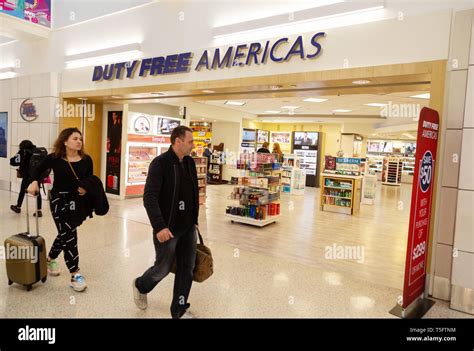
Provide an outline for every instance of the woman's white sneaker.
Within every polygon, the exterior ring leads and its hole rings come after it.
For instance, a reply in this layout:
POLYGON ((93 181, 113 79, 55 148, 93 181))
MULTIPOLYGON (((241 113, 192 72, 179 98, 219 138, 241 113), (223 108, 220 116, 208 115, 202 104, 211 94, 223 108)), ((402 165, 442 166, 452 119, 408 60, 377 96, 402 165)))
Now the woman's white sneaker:
POLYGON ((70 285, 75 291, 80 292, 84 291, 87 287, 87 285, 85 281, 85 279, 80 273, 76 273, 75 275, 71 277, 71 283, 70 285))

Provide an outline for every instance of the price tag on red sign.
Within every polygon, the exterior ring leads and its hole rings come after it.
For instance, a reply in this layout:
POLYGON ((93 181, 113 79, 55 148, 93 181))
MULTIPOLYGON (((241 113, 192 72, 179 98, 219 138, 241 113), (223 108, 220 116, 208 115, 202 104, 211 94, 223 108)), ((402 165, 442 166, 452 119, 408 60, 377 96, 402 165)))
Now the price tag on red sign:
POLYGON ((436 155, 439 131, 439 116, 437 112, 428 108, 423 108, 420 114, 417 139, 417 146, 414 175, 408 237, 402 307, 406 308, 425 291, 426 265, 428 250, 432 197, 434 191, 433 186, 436 155))

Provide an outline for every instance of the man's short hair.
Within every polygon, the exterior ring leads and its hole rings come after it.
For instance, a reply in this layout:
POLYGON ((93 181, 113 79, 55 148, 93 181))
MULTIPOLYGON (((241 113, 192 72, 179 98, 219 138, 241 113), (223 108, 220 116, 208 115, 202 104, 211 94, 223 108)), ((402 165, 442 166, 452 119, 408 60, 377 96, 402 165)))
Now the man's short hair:
POLYGON ((178 138, 184 138, 187 131, 192 133, 192 130, 189 128, 185 126, 179 126, 175 128, 174 128, 171 135, 171 144, 174 144, 177 137, 178 138))

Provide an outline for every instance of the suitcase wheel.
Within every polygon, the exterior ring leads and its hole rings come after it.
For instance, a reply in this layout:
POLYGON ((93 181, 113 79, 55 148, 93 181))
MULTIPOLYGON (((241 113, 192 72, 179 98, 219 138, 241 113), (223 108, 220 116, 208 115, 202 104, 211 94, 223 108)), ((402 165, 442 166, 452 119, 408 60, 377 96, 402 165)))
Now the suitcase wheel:
POLYGON ((30 284, 31 285, 26 285, 27 291, 30 291, 32 289, 32 285, 30 284))
POLYGON ((46 276, 40 280, 42 281, 40 282, 45 283, 47 280, 47 276, 46 276))
POLYGON ((12 285, 13 283, 13 281, 9 280, 8 281, 8 285, 12 285))

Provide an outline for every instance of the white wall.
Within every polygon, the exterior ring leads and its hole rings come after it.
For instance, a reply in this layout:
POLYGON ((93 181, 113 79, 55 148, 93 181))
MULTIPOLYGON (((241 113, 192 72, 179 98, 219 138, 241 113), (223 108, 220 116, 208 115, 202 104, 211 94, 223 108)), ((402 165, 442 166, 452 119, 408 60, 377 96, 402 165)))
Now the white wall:
POLYGON ((11 146, 11 134, 12 136, 11 127, 12 123, 11 122, 12 118, 11 113, 11 86, 12 80, 0 80, 0 112, 8 112, 7 141, 7 158, 0 158, 0 189, 9 190, 10 188, 10 178, 11 168, 9 164, 9 159, 14 153, 11 146))
MULTIPOLYGON (((3 112, 9 112, 8 151, 8 155, 13 156, 18 150, 18 146, 21 141, 26 139, 30 140, 36 145, 40 147, 46 147, 50 152, 58 133, 58 117, 56 114, 56 108, 59 102, 59 76, 55 74, 44 73, 35 75, 0 81, 0 110, 3 112), (20 105, 27 98, 32 99, 39 117, 35 120, 31 122, 27 122, 20 117, 20 105)), ((19 187, 19 179, 16 178, 16 173, 14 168, 9 166, 9 159, 0 159, 0 181, 7 182, 12 182, 12 189, 16 191, 19 187)))
MULTIPOLYGON (((224 149, 228 154, 231 153, 237 157, 239 153, 240 147, 242 123, 213 122, 212 129, 212 142, 213 146, 220 144, 221 142, 224 143, 224 149)), ((229 165, 225 165, 223 168, 223 172, 222 179, 230 181, 232 176, 237 176, 237 172, 233 169, 229 168, 229 165)))
MULTIPOLYGON (((306 60, 294 59, 287 63, 279 63, 269 62, 265 65, 236 67, 214 71, 193 72, 180 74, 95 83, 91 81, 92 67, 65 71, 63 77, 63 91, 72 91, 131 86, 155 85, 169 83, 214 80, 229 78, 259 76, 272 74, 334 69, 345 67, 357 67, 445 59, 448 57, 449 31, 451 20, 451 10, 404 17, 403 21, 392 19, 383 21, 327 30, 327 37, 322 40, 323 52, 317 60, 306 60)), ((196 54, 192 64, 195 66, 203 49, 219 46, 212 36, 212 27, 224 16, 229 14, 229 5, 200 2, 159 2, 123 13, 116 14, 92 21, 52 32, 48 41, 42 40, 35 42, 19 42, 2 46, 2 54, 0 58, 0 67, 14 63, 17 58, 21 64, 17 71, 21 74, 29 74, 41 72, 62 72, 64 65, 64 55, 106 48, 133 42, 141 42, 143 57, 150 57, 191 51, 196 54), (180 14, 185 18, 181 21, 180 14)), ((306 41, 321 29, 315 27, 315 31, 305 34, 306 41)), ((245 2, 244 8, 251 12, 254 5, 250 2, 245 2)))
POLYGON ((168 105, 156 103, 152 103, 148 104, 129 104, 129 111, 134 112, 142 113, 152 115, 157 115, 169 117, 182 118, 179 114, 179 107, 175 106, 168 105))

